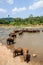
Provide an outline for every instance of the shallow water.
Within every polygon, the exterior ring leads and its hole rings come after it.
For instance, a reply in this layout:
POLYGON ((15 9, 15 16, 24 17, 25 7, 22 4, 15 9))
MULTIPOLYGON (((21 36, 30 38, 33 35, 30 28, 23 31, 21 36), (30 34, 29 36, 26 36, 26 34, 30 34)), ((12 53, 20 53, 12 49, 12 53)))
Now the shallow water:
MULTIPOLYGON (((28 48, 30 53, 30 54, 34 54, 34 53, 38 55, 37 59, 36 57, 37 61, 41 62, 39 63, 43 62, 43 36, 42 27, 40 30, 40 33, 26 33, 26 32, 22 34, 24 35, 19 36, 17 33, 17 38, 13 41, 17 42, 11 47, 19 48, 17 47, 28 48), (40 60, 39 61, 39 59, 40 59, 40 60)), ((8 36, 9 33, 14 30, 14 28, 6 29, 0 28, 0 42, 3 42, 1 43, 6 44, 6 40, 8 36)), ((36 61, 36 60, 35 59, 35 61, 36 61)))

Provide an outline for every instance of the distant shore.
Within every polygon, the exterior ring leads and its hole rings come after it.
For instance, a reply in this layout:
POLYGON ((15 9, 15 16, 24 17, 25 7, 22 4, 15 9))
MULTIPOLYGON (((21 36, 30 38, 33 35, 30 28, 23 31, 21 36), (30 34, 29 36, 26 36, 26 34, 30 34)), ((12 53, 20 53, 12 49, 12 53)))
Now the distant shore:
POLYGON ((12 25, 1 25, 0 23, 0 28, 7 28, 5 29, 12 28, 43 28, 43 25, 19 25, 21 26, 14 25, 16 26, 12 25))

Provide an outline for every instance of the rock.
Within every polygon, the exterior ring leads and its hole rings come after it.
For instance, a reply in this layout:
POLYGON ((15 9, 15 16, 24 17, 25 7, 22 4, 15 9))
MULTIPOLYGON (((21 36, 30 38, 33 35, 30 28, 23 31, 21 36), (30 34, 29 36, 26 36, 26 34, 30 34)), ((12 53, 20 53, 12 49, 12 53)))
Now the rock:
POLYGON ((31 56, 36 57, 37 57, 37 54, 34 54, 31 56))

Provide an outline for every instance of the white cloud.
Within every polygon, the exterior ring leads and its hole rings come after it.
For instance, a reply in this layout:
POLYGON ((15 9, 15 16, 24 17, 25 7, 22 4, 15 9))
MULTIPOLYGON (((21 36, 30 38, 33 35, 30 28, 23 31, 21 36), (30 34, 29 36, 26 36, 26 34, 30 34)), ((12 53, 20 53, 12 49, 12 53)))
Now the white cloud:
POLYGON ((35 2, 31 5, 29 7, 30 11, 31 10, 37 9, 43 7, 43 0, 37 0, 37 2, 35 2))
POLYGON ((13 4, 14 2, 14 0, 7 0, 8 5, 9 4, 13 4))
POLYGON ((27 10, 26 9, 26 7, 18 8, 14 7, 16 8, 12 9, 12 12, 19 12, 27 10))
POLYGON ((0 12, 6 13, 5 12, 8 10, 1 8, 0 8, 0 12))

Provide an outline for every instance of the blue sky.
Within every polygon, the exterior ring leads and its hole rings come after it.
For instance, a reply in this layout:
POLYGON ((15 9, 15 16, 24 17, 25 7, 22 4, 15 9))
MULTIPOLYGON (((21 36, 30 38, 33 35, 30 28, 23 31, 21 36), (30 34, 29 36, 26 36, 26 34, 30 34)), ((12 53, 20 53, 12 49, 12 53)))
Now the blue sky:
POLYGON ((0 0, 0 18, 7 17, 9 15, 11 16, 9 17, 14 17, 14 18, 18 17, 23 18, 29 17, 30 14, 33 14, 33 16, 43 16, 43 0, 0 0))

